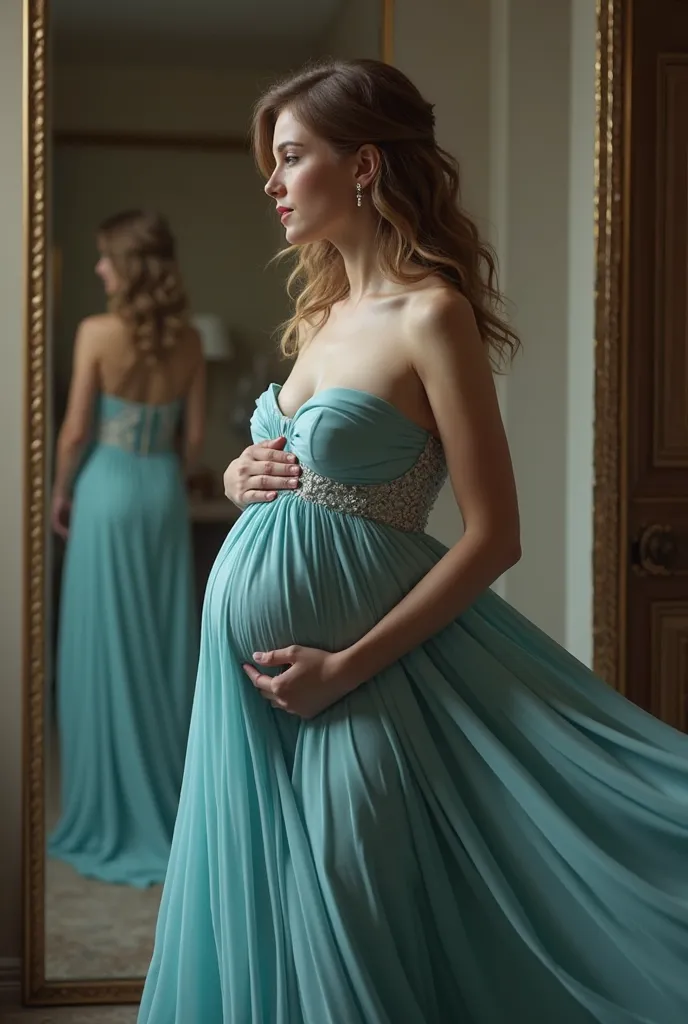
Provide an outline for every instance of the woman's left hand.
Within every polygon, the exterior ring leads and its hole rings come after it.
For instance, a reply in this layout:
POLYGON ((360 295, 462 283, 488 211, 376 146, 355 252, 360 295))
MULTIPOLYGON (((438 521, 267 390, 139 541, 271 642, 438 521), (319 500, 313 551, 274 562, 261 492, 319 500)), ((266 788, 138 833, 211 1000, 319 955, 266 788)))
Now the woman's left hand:
POLYGON ((264 698, 277 708, 305 719, 313 718, 348 694, 354 687, 346 678, 341 655, 307 647, 293 645, 285 649, 254 653, 253 658, 262 668, 269 667, 289 666, 286 670, 274 676, 263 674, 253 665, 247 664, 243 666, 248 677, 264 698))

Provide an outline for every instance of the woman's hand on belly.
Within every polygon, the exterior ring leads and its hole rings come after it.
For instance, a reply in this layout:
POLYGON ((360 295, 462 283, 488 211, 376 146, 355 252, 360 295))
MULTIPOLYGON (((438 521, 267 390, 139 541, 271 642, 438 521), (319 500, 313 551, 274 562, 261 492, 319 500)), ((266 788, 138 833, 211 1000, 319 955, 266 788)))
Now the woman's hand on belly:
POLYGON ((340 654, 294 645, 284 649, 254 653, 253 658, 262 668, 288 666, 282 673, 273 676, 262 673, 253 665, 245 664, 243 669, 255 687, 274 707, 305 719, 313 718, 345 696, 354 688, 347 680, 340 654))
POLYGON ((257 502, 267 502, 275 499, 279 490, 297 488, 301 471, 295 456, 283 450, 287 439, 281 437, 250 446, 226 468, 223 478, 225 494, 234 504, 243 509, 248 505, 257 502))

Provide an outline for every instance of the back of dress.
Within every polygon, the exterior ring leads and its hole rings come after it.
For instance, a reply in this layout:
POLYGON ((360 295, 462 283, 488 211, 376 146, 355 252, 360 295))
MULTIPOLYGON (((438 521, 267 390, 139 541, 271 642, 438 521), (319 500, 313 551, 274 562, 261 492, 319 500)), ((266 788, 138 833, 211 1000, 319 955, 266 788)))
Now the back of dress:
POLYGON ((101 443, 117 446, 136 455, 166 454, 174 449, 184 408, 193 392, 193 386, 203 362, 200 338, 191 327, 182 333, 173 349, 159 352, 154 359, 147 356, 135 343, 128 328, 118 317, 106 318, 109 329, 99 355, 100 398, 97 405, 95 439, 101 443))
POLYGON ((122 325, 116 324, 99 360, 100 391, 93 412, 92 443, 76 480, 61 593, 57 676, 62 778, 62 816, 50 842, 50 852, 88 876, 131 885, 148 885, 164 878, 180 788, 198 651, 198 631, 188 511, 182 458, 184 415, 201 348, 194 335, 154 365, 147 365, 129 340, 122 325))
POLYGON ((144 456, 170 454, 175 452, 183 409, 183 400, 177 399, 163 405, 151 405, 134 402, 111 394, 101 394, 98 399, 95 420, 94 440, 99 444, 118 448, 133 455, 144 456))

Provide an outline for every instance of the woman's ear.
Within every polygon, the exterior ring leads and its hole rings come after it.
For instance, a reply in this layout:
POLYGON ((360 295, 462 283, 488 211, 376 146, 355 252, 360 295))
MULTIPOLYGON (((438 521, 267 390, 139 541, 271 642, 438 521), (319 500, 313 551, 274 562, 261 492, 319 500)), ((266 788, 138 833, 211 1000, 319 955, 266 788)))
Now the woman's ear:
POLYGON ((375 146, 371 144, 365 144, 357 150, 356 175, 356 180, 364 189, 370 186, 377 176, 380 168, 381 160, 380 150, 375 146))

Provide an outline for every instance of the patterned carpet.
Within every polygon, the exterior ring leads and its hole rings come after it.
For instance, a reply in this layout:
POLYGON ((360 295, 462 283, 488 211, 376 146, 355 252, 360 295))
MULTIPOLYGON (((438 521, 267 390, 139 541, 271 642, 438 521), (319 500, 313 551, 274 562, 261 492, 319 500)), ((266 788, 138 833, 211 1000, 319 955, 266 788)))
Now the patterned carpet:
POLYGON ((108 978, 112 977, 139 978, 145 977, 152 953, 154 932, 161 892, 159 885, 145 890, 107 884, 81 877, 68 865, 49 859, 46 865, 46 979, 51 980, 108 978))
MULTIPOLYGON (((146 974, 152 953, 154 933, 162 887, 158 886, 143 890, 108 884, 82 877, 69 866, 57 860, 46 859, 46 976, 48 980, 113 978, 143 978, 146 974)), ((53 733, 50 744, 49 770, 47 780, 47 829, 52 830, 59 814, 59 768, 56 739, 53 733)), ((95 1021, 111 1019, 100 1016, 88 1019, 95 1021)))
POLYGON ((137 1007, 86 1007, 82 1009, 68 1007, 62 1008, 37 1008, 18 1010, 7 1009, 8 1016, 3 1016, 0 1006, 0 1021, 4 1024, 136 1024, 137 1007))

